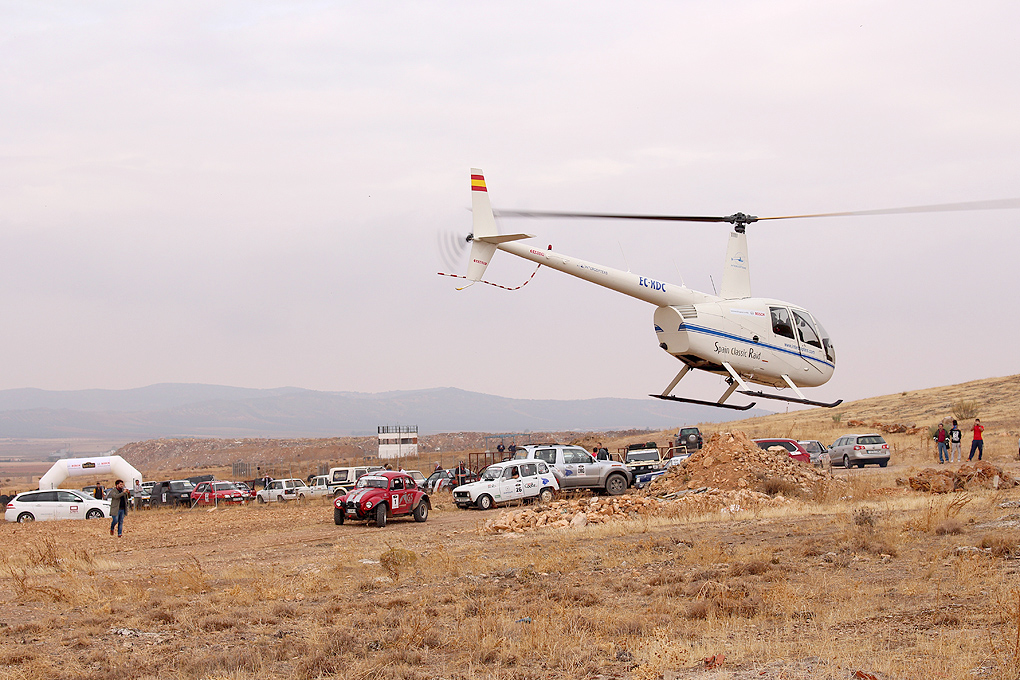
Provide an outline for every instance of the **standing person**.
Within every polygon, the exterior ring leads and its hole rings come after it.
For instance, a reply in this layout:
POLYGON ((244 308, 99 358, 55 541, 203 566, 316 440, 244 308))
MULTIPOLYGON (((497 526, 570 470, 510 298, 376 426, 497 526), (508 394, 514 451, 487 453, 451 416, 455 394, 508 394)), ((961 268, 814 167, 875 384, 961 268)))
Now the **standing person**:
POLYGON ((110 534, 114 536, 114 530, 116 526, 118 537, 122 537, 123 531, 123 525, 127 512, 128 500, 131 494, 125 489, 123 480, 118 479, 115 483, 115 488, 110 497, 111 507, 111 519, 110 534))
POLYGON ((978 460, 982 460, 983 450, 983 437, 982 435, 984 428, 979 419, 975 417, 975 423, 973 427, 973 437, 972 446, 970 451, 969 460, 973 460, 975 450, 978 450, 978 460))
POLYGON ((97 482, 94 492, 95 499, 100 500, 104 500, 104 494, 105 490, 101 482, 97 482))
POLYGON ((142 504, 142 498, 143 492, 140 479, 134 480, 134 485, 131 492, 131 501, 133 509, 139 509, 142 504))
POLYGON ((511 459, 514 458, 517 450, 516 444, 512 442, 508 450, 510 455, 511 459))
POLYGON ((934 438, 937 443, 940 464, 947 462, 948 454, 948 448, 947 448, 949 437, 945 429, 944 424, 940 422, 938 430, 936 433, 934 438))
POLYGON ((954 419, 952 427, 949 432, 951 448, 950 455, 950 462, 962 462, 962 450, 961 446, 962 438, 962 432, 958 426, 957 420, 954 419))
POLYGON ((497 451, 500 455, 501 459, 502 458, 505 451, 505 447, 501 440, 497 447, 497 451))

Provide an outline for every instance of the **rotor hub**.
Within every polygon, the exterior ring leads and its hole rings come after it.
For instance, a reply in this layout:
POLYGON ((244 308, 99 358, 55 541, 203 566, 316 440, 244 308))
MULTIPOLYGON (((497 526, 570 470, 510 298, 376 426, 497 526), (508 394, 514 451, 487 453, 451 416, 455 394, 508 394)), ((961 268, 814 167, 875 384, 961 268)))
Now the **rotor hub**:
POLYGON ((758 221, 758 217, 739 212, 724 218, 726 222, 733 224, 737 233, 745 233, 746 225, 758 221))

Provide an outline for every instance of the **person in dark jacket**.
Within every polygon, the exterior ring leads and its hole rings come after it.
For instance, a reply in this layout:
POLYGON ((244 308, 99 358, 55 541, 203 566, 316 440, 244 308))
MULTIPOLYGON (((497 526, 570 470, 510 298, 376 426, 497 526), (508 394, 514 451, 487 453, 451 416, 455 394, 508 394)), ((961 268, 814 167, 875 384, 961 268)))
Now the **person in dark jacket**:
POLYGON ((940 423, 934 438, 937 444, 940 465, 947 462, 948 454, 949 435, 946 431, 943 423, 940 423))
POLYGON ((119 479, 115 483, 115 487, 110 497, 111 506, 110 507, 111 519, 110 534, 114 536, 114 530, 116 526, 118 538, 123 536, 123 524, 127 513, 128 501, 130 497, 130 492, 125 489, 124 481, 119 479))

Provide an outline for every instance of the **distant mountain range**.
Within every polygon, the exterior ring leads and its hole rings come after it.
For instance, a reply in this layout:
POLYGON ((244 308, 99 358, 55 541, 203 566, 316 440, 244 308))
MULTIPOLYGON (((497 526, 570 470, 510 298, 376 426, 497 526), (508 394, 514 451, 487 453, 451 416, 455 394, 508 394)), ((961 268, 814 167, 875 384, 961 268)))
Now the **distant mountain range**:
POLYGON ((742 418, 769 414, 765 411, 729 412, 714 408, 644 399, 603 398, 580 400, 533 400, 513 399, 449 388, 379 393, 325 392, 298 388, 252 389, 200 384, 159 384, 136 389, 60 391, 21 389, 0 391, 0 438, 147 438, 184 436, 253 437, 311 437, 373 435, 379 425, 417 425, 422 434, 467 431, 506 432, 625 429, 630 428, 662 429, 688 423, 720 421, 737 412, 742 418))

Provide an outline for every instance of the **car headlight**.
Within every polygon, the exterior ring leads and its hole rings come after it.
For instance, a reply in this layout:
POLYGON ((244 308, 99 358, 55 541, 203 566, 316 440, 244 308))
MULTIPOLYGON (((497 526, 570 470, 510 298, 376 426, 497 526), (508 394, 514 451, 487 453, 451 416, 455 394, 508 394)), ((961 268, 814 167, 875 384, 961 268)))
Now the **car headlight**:
POLYGON ((367 509, 371 509, 373 505, 373 502, 371 501, 367 501, 365 504, 365 508, 367 509))

